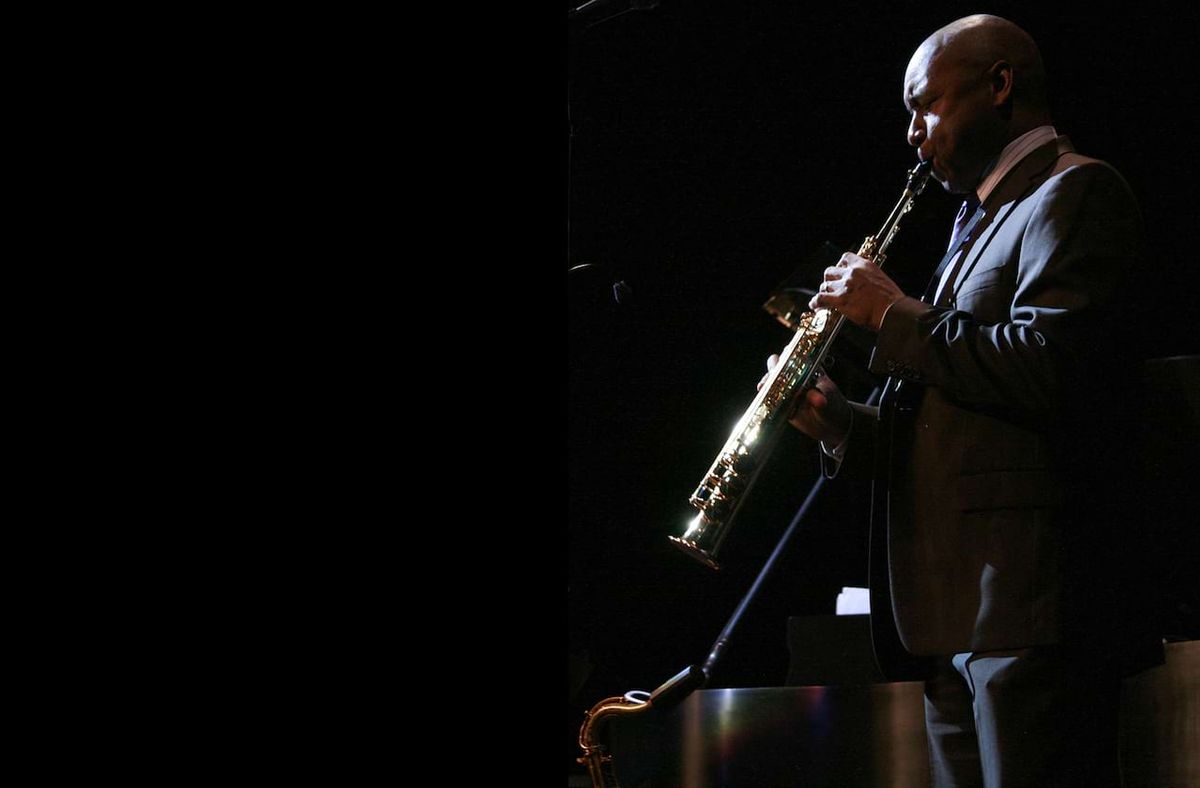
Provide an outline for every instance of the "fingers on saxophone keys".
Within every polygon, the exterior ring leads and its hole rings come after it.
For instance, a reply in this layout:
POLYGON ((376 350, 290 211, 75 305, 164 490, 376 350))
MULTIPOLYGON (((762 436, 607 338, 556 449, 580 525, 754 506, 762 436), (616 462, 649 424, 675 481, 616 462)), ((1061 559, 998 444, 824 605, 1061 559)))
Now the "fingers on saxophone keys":
POLYGON ((778 362, 779 358, 779 354, 771 354, 767 360, 767 373, 762 376, 757 384, 756 389, 761 389, 764 384, 770 375, 771 370, 773 369, 778 362))
POLYGON ((815 311, 819 308, 827 308, 836 311, 836 307, 839 297, 835 295, 832 291, 823 289, 811 298, 809 302, 809 308, 815 311))

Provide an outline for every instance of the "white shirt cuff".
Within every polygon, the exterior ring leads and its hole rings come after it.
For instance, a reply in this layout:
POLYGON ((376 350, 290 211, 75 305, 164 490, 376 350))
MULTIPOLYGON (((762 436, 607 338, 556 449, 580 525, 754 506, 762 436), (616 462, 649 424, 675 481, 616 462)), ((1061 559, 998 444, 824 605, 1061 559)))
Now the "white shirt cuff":
POLYGON ((823 441, 819 442, 820 448, 825 455, 839 462, 843 459, 849 440, 850 435, 853 428, 854 418, 854 412, 852 408, 850 411, 850 422, 846 434, 841 442, 836 446, 831 448, 823 441))

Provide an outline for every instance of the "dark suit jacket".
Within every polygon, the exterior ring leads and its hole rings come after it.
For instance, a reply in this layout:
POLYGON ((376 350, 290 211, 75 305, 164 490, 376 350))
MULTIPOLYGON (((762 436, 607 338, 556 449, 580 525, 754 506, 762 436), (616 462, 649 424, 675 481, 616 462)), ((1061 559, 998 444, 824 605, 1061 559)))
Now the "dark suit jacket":
POLYGON ((1112 402, 1129 370, 1137 368, 1135 326, 1122 325, 1123 305, 1142 254, 1141 217, 1123 178, 1107 164, 1076 154, 1064 136, 1029 153, 993 190, 971 235, 949 304, 936 306, 908 297, 894 304, 885 316, 870 364, 871 371, 890 376, 877 411, 861 411, 872 430, 856 428, 855 442, 875 438, 876 462, 872 526, 872 606, 877 653, 885 673, 896 678, 917 676, 907 656, 1010 649, 1068 641, 1098 643, 1119 637, 1105 621, 1123 591, 1119 566, 1121 479, 1115 468, 1129 428, 1112 402))

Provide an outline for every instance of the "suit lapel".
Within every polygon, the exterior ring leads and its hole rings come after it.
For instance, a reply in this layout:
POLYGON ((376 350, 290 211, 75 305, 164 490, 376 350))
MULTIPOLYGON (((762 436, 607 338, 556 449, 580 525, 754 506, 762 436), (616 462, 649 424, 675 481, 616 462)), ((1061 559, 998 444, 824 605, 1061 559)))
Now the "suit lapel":
POLYGON ((1068 138, 1060 136, 1035 149, 1017 164, 1000 182, 981 206, 983 215, 975 225, 964 253, 964 259, 952 282, 948 282, 942 299, 952 301, 962 284, 970 275, 998 229, 1020 200, 1042 183, 1059 157, 1074 150, 1068 138))

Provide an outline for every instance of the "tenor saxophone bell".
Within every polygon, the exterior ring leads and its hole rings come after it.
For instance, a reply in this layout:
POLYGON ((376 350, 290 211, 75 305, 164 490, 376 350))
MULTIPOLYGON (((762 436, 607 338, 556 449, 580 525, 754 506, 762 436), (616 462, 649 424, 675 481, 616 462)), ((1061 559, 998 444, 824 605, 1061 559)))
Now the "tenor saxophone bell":
MULTIPOLYGON (((795 395, 815 384, 821 365, 845 319, 824 308, 805 312, 795 322, 794 335, 751 404, 739 421, 700 484, 690 497, 689 503, 697 511, 681 536, 671 536, 670 540, 687 554, 715 570, 720 568, 717 558, 719 550, 784 429, 795 395)), ((904 192, 877 234, 866 237, 857 254, 881 267, 905 213, 909 212, 928 180, 932 164, 926 160, 909 171, 904 192)))

